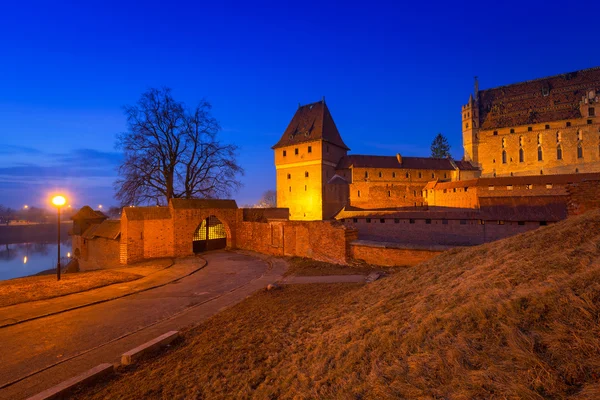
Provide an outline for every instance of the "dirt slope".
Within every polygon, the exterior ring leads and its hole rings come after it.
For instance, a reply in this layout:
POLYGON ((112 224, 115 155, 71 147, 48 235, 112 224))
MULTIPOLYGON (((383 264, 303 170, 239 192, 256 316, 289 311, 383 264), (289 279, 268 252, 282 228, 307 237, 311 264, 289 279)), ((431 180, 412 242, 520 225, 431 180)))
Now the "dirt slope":
POLYGON ((345 285, 289 287, 273 292, 262 292, 187 333, 180 347, 136 370, 122 372, 118 380, 86 392, 82 397, 161 398, 441 398, 463 399, 484 398, 600 398, 600 210, 550 226, 487 245, 447 252, 427 262, 366 286, 345 285))

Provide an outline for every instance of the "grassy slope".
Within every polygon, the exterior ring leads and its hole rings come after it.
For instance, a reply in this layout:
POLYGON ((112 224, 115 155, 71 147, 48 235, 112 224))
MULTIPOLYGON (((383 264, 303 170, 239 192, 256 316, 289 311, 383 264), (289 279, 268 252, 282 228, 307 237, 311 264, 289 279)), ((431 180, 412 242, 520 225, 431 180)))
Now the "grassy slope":
POLYGON ((18 278, 5 281, 0 281, 0 307, 38 300, 44 300, 65 295, 89 290, 100 287, 118 283, 129 282, 143 277, 136 274, 119 271, 107 270, 63 274, 58 282, 55 275, 46 275, 18 278))
POLYGON ((336 275, 345 275, 362 274, 367 275, 372 272, 377 271, 382 271, 388 273, 393 273, 405 267, 396 268, 372 265, 364 263, 357 264, 348 266, 313 260, 308 258, 294 257, 288 257, 287 260, 288 264, 288 268, 285 274, 287 276, 293 275, 296 276, 313 276, 336 275))
POLYGON ((600 398, 600 210, 556 224, 501 241, 467 249, 453 250, 418 266, 400 271, 390 277, 367 286, 349 285, 304 285, 273 292, 261 292, 188 332, 178 348, 131 371, 122 371, 119 379, 91 389, 81 396, 87 398, 221 398, 229 397, 284 398, 506 398, 600 398))

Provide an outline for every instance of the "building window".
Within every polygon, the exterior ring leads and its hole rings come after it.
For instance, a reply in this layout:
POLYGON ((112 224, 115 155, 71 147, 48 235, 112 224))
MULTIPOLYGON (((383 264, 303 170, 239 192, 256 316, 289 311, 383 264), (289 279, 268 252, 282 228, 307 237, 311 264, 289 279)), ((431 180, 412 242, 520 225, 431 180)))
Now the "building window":
POLYGON ((507 185, 507 190, 513 190, 513 185, 507 185))
POLYGON ((368 171, 365 171, 365 179, 369 177, 368 171))
POLYGON ((533 189, 533 185, 531 184, 526 184, 525 187, 527 190, 531 190, 533 189))
POLYGON ((538 146, 538 161, 543 161, 543 151, 541 146, 538 146))
POLYGON ((435 179, 435 175, 433 172, 431 175, 432 180, 433 179, 435 179))
POLYGON ((366 222, 369 223, 371 223, 371 218, 366 218, 366 222))
POLYGON ((359 189, 357 192, 357 197, 361 198, 359 197, 361 197, 361 193, 359 189))
POLYGON ((582 140, 582 132, 580 129, 577 133, 577 140, 580 141, 582 140))
POLYGON ((289 188, 289 192, 293 191, 292 190, 291 185, 289 188))
POLYGON ((556 140, 558 144, 561 140, 561 132, 557 132, 556 135, 556 140))
POLYGON ((309 172, 307 171, 305 171, 305 178, 308 178, 309 176, 309 172))
POLYGON ((400 222, 399 218, 395 218, 394 221, 394 223, 399 223, 400 222))
POLYGON ((308 146, 308 153, 312 153, 312 146, 308 146))
POLYGON ((588 114, 590 117, 595 116, 595 108, 593 107, 589 107, 588 110, 588 114))
POLYGON ((286 157, 287 153, 286 154, 286 150, 283 150, 283 157, 286 157))
POLYGON ((431 219, 426 219, 425 222, 427 224, 431 224, 431 219))
POLYGON ((393 172, 392 174, 392 178, 396 178, 396 172, 393 172))
POLYGON ((498 131, 493 131, 493 135, 496 136, 498 135, 498 131))
POLYGON ((295 148, 294 152, 295 150, 295 155, 298 155, 299 154, 299 150, 300 149, 296 148, 295 148))
POLYGON ((588 118, 587 123, 588 125, 592 124, 592 120, 589 120, 588 118))
POLYGON ((413 191, 413 196, 415 196, 416 198, 417 193, 416 195, 416 191, 417 190, 413 191))
POLYGON ((553 188, 553 184, 546 184, 546 189, 552 189, 553 188))
POLYGON ((383 223, 381 224, 385 223, 385 219, 381 218, 380 221, 380 223, 383 223))
POLYGON ((469 125, 467 122, 466 124, 466 129, 470 128, 469 127, 469 125))
POLYGON ((447 177, 447 173, 444 173, 444 179, 448 178, 447 177))
POLYGON ((525 223, 524 221, 518 221, 518 225, 522 226, 526 224, 525 223))
POLYGON ((408 172, 405 174, 406 178, 409 178, 409 173, 408 172))
POLYGON ((444 219, 442 219, 442 223, 443 225, 447 225, 448 224, 448 220, 444 219))
POLYGON ((305 185, 305 191, 307 191, 307 185, 305 185))
POLYGON ((464 187, 464 192, 467 192, 468 191, 468 187, 464 187))
POLYGON ((528 131, 532 131, 532 127, 530 125, 528 128, 528 131))
POLYGON ((571 122, 566 122, 566 127, 570 127, 571 126, 571 122))
POLYGON ((382 172, 379 172, 378 174, 379 178, 382 178, 382 172))
POLYGON ((389 191, 387 193, 389 198, 390 196, 391 198, 391 191, 389 191))
POLYGON ((542 144, 542 136, 543 135, 539 134, 537 136, 537 144, 540 145, 542 144))
POLYGON ((557 160, 562 160, 562 147, 559 145, 558 144, 557 151, 557 160))
POLYGON ((291 179, 291 174, 288 173, 287 175, 287 179, 291 179))
POLYGON ((548 129, 546 130, 550 129, 550 125, 546 124, 545 127, 545 129, 548 129))
POLYGON ((453 192, 456 193, 457 189, 455 188, 453 188, 453 192))
POLYGON ((510 133, 515 133, 515 132, 514 128, 511 128, 510 131, 510 133))
POLYGON ((541 226, 547 226, 547 221, 540 221, 539 224, 541 226))
POLYGON ((502 153, 502 163, 505 164, 507 163, 507 154, 505 150, 503 150, 502 153))
POLYGON ((413 219, 409 219, 409 223, 411 224, 415 224, 415 220, 413 219))
POLYGON ((523 148, 520 148, 519 151, 519 162, 524 162, 524 152, 523 148))
POLYGON ((502 220, 498 220, 497 224, 499 225, 503 225, 506 223, 502 220))
POLYGON ((503 150, 506 146, 506 139, 504 138, 502 138, 502 142, 501 142, 503 150))
POLYGON ((577 146, 577 157, 578 159, 582 159, 583 157, 583 150, 581 142, 579 142, 577 146))
POLYGON ((466 225, 467 223, 467 221, 463 219, 464 220, 460 220, 460 224, 462 225, 466 225))
POLYGON ((422 174, 420 171, 418 174, 419 179, 420 178, 422 178, 422 174))
POLYGON ((353 222, 356 223, 358 222, 358 219, 357 218, 353 218, 353 222))

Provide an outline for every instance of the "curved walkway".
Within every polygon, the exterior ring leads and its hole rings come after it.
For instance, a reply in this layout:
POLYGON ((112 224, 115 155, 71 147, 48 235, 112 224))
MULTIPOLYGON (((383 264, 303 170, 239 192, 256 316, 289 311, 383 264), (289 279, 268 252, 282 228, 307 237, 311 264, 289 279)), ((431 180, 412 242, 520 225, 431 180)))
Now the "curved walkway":
MULTIPOLYGON (((196 272, 204 267, 207 263, 204 259, 195 257, 180 259, 170 260, 167 267, 138 279, 128 282, 115 284, 82 292, 75 293, 50 299, 28 302, 0 308, 0 328, 25 322, 112 300, 153 289, 175 282, 196 272)), ((137 272, 135 266, 123 270, 133 273, 137 272)))

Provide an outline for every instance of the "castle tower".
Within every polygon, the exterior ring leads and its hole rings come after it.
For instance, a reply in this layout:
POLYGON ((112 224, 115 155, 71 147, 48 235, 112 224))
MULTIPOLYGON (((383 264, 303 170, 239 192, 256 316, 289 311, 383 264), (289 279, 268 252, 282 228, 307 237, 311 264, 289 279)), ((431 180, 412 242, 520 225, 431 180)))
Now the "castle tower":
POLYGON ((325 185, 334 176, 336 167, 340 159, 347 154, 348 148, 343 141, 339 133, 326 104, 324 100, 318 102, 300 106, 280 139, 272 148, 275 154, 277 201, 277 207, 289 208, 291 220, 319 220, 330 217, 324 207, 325 185))
POLYGON ((480 165, 478 157, 479 135, 479 107, 477 99, 478 99, 478 84, 476 79, 475 84, 475 100, 471 94, 468 103, 462 107, 462 130, 463 138, 464 158, 466 161, 470 161, 476 166, 480 165))

